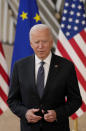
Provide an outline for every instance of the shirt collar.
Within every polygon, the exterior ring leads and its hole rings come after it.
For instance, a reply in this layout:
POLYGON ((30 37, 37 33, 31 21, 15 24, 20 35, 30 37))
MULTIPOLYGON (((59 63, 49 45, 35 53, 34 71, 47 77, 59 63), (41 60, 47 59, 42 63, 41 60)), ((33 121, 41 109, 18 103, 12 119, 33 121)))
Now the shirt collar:
MULTIPOLYGON (((47 57, 47 58, 43 60, 43 61, 49 65, 50 65, 51 57, 52 57, 52 53, 50 51, 50 53, 47 57)), ((35 56, 35 62, 36 64, 40 64, 41 60, 41 58, 40 60, 36 54, 35 56)))

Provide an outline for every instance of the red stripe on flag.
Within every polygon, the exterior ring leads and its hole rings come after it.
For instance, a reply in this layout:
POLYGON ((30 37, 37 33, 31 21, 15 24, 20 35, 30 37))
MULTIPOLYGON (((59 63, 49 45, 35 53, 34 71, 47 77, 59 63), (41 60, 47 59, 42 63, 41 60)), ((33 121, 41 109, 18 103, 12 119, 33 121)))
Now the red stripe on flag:
POLYGON ((75 112, 72 116, 71 114, 71 116, 73 120, 77 118, 78 117, 75 112))
POLYGON ((65 57, 67 59, 72 61, 67 52, 62 45, 60 41, 58 41, 57 47, 61 53, 63 57, 65 57))
POLYGON ((0 51, 4 57, 5 57, 4 53, 1 42, 0 43, 0 51))
POLYGON ((78 67, 74 67, 76 68, 77 77, 85 91, 86 91, 86 82, 77 68, 78 67))
POLYGON ((58 40, 57 48, 58 48, 62 55, 62 56, 67 58, 68 60, 69 58, 66 51, 63 47, 60 41, 58 40))
POLYGON ((1 87, 0 88, 0 96, 4 101, 7 105, 7 98, 8 98, 4 91, 3 91, 1 87))
POLYGON ((81 108, 85 113, 86 110, 86 106, 84 102, 83 101, 81 108))
POLYGON ((3 112, 0 108, 0 116, 3 112))
POLYGON ((2 66, 0 64, 0 71, 3 78, 8 85, 9 85, 9 79, 8 75, 4 70, 2 66))
POLYGON ((86 45, 86 32, 84 30, 80 32, 80 34, 85 42, 86 45))
POLYGON ((86 67, 86 57, 85 56, 79 47, 76 41, 72 38, 72 39, 69 40, 70 43, 73 48, 76 52, 80 59, 86 67))

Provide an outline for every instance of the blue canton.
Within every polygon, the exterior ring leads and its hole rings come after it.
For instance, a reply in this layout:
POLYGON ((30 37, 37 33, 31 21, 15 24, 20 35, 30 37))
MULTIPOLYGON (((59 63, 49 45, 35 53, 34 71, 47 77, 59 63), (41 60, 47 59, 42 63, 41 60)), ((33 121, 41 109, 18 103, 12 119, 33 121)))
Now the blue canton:
POLYGON ((83 30, 86 26, 86 18, 83 2, 83 0, 66 0, 64 7, 62 19, 61 28, 65 35, 68 40, 70 39, 78 33, 82 31, 82 28, 83 30))

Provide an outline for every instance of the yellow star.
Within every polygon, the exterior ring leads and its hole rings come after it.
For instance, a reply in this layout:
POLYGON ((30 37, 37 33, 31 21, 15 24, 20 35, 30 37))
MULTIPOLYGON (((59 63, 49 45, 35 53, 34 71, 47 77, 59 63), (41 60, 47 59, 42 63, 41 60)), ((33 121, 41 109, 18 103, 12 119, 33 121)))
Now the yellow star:
POLYGON ((21 16, 23 20, 28 19, 28 15, 27 17, 28 13, 25 13, 24 10, 20 16, 20 18, 21 16))
POLYGON ((39 15, 36 13, 36 16, 34 18, 36 21, 37 22, 41 20, 39 15))

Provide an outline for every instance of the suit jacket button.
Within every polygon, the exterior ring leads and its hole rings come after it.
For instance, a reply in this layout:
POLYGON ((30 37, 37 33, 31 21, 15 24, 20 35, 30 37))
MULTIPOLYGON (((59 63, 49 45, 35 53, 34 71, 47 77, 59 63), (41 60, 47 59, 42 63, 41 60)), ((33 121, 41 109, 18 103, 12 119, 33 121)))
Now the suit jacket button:
POLYGON ((41 103, 40 107, 42 110, 43 105, 41 103))
POLYGON ((42 123, 40 123, 40 127, 42 127, 42 123))

